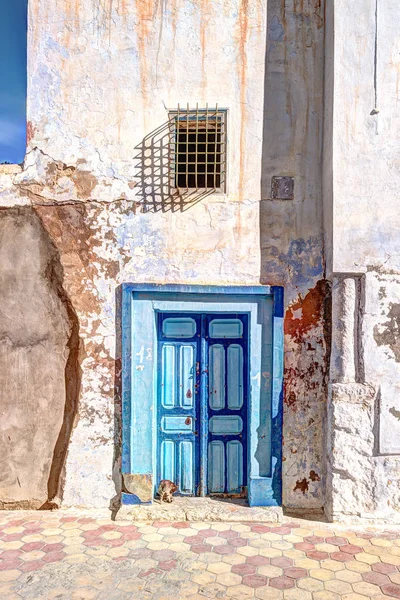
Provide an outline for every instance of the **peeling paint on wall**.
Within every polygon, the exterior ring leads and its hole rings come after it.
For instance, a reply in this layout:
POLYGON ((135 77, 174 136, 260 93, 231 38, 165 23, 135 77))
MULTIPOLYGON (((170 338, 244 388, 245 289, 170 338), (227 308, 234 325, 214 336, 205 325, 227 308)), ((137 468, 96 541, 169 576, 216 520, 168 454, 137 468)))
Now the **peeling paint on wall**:
POLYGON ((323 434, 326 405, 329 341, 329 334, 326 330, 326 324, 329 320, 330 292, 328 283, 321 279, 304 297, 300 295, 286 310, 284 325, 285 334, 284 429, 285 433, 284 456, 285 503, 289 506, 298 506, 297 493, 301 492, 310 508, 317 508, 323 505, 324 487, 324 477, 319 474, 324 472, 324 460, 323 434), (298 478, 305 471, 309 473, 308 477, 298 478))
POLYGON ((320 280, 314 288, 308 291, 304 298, 299 297, 298 301, 290 305, 286 311, 285 320, 285 334, 289 336, 297 343, 303 342, 308 332, 313 328, 320 324, 323 317, 323 305, 325 301, 327 291, 326 289, 327 285, 325 280, 320 280))
POLYGON ((376 325, 374 328, 374 338, 378 346, 386 346, 391 349, 391 353, 396 362, 400 362, 400 304, 396 304, 390 303, 386 322, 380 325, 376 325))

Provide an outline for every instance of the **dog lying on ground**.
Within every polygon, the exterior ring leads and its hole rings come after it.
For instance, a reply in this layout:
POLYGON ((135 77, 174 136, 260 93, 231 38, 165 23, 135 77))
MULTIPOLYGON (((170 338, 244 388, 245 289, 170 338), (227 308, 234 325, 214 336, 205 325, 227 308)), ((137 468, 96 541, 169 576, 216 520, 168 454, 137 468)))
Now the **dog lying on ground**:
POLYGON ((162 480, 159 485, 158 492, 159 497, 161 502, 166 502, 171 503, 173 500, 173 493, 179 488, 172 481, 168 480, 162 480))

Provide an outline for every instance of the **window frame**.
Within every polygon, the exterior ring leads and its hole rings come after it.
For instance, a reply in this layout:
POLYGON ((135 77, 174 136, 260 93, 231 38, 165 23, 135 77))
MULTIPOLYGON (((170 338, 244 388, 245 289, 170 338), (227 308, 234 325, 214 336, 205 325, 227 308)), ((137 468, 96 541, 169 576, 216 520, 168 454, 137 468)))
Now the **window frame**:
MULTIPOLYGON (((178 109, 168 110, 169 138, 168 165, 169 173, 169 185, 171 193, 175 194, 184 192, 189 194, 193 193, 222 194, 227 194, 227 151, 228 142, 227 131, 228 109, 224 108, 218 108, 217 104, 215 108, 201 108, 190 109, 189 106, 185 109, 181 109, 178 104, 178 109), (215 181, 217 175, 220 179, 218 187, 207 185, 207 167, 205 170, 205 180, 206 186, 178 186, 177 183, 179 173, 177 169, 178 164, 182 164, 177 160, 179 140, 177 123, 182 122, 186 123, 191 121, 197 123, 195 131, 199 133, 198 123, 206 123, 206 132, 207 130, 207 123, 220 121, 220 141, 215 140, 215 145, 220 145, 220 151, 214 153, 215 157, 219 156, 219 163, 215 162, 214 165, 220 164, 220 172, 211 171, 215 181)), ((197 160, 195 161, 196 169, 194 173, 189 173, 188 168, 185 173, 199 175, 197 172, 197 160)), ((208 142, 206 137, 205 145, 207 149, 208 142)), ((189 132, 189 126, 187 129, 181 128, 185 131, 189 132)), ((191 164, 186 159, 186 165, 191 164)), ((206 158, 206 165, 213 162, 208 163, 206 158)), ((188 140, 186 143, 188 148, 188 140)), ((207 151, 205 155, 207 158, 207 151)))

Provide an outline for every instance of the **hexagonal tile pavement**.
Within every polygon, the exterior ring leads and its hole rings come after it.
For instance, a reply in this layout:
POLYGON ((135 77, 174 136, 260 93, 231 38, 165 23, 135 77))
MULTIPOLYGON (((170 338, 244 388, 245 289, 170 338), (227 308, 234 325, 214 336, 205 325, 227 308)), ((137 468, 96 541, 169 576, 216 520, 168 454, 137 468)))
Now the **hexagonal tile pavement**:
POLYGON ((350 530, 336 525, 288 520, 284 524, 160 522, 147 523, 113 522, 104 514, 74 511, 42 512, 3 512, 0 518, 0 597, 6 600, 44 598, 51 600, 131 599, 156 600, 218 598, 276 600, 386 600, 400 599, 400 529, 371 528, 350 530))

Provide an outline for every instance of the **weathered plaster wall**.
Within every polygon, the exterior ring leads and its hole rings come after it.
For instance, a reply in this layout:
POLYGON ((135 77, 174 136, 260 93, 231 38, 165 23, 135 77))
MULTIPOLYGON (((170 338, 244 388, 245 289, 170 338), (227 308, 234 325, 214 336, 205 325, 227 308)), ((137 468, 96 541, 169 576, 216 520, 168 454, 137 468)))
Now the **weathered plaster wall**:
POLYGON ((196 1, 172 0, 162 3, 150 0, 67 3, 63 1, 31 0, 29 22, 28 146, 24 169, 2 183, 3 205, 31 204, 59 255, 63 271, 63 285, 79 321, 81 382, 79 411, 68 452, 63 500, 65 505, 107 505, 120 489, 119 464, 120 436, 120 355, 116 333, 116 288, 123 281, 141 282, 219 284, 276 284, 285 286, 286 318, 286 382, 284 504, 315 509, 323 505, 323 437, 328 334, 325 325, 329 302, 329 286, 324 278, 321 181, 324 8, 319 0, 196 1), (203 107, 207 103, 228 108, 228 193, 170 200, 156 181, 159 174, 153 163, 147 172, 148 151, 161 147, 168 110, 178 104, 203 107), (294 199, 286 200, 271 197, 273 176, 288 176, 294 178, 294 199))
POLYGON ((63 275, 57 251, 49 239, 38 217, 31 208, 11 208, 0 211, 0 241, 1 253, 0 276, 0 459, 0 508, 19 506, 27 508, 38 508, 58 495, 62 482, 66 451, 76 409, 79 369, 76 358, 77 347, 76 324, 73 311, 62 286, 63 275))
POLYGON ((138 199, 137 165, 143 141, 167 122, 168 109, 176 109, 179 102, 183 108, 209 105, 229 108, 228 136, 229 194, 230 201, 259 198, 263 94, 262 81, 265 49, 266 0, 215 0, 170 0, 166 3, 155 0, 116 1, 84 0, 78 2, 31 0, 29 20, 29 80, 28 103, 29 137, 28 152, 36 147, 47 156, 77 169, 70 178, 67 173, 59 177, 51 195, 58 200, 91 197, 108 201, 122 197, 138 199))
POLYGON ((320 508, 324 501, 324 450, 323 437, 326 407, 327 346, 329 342, 329 284, 325 281, 324 264, 321 161, 322 157, 324 50, 324 6, 322 2, 311 0, 304 2, 268 0, 268 26, 265 77, 264 124, 262 168, 261 237, 261 282, 284 285, 286 309, 285 322, 285 392, 283 490, 284 504, 289 507, 320 508), (272 179, 276 176, 288 176, 294 179, 293 199, 276 199, 272 193, 272 179))
MULTIPOLYGON (((106 505, 119 489, 120 414, 119 381, 120 355, 116 349, 115 299, 117 286, 124 281, 182 282, 216 283, 222 280, 231 283, 247 281, 252 262, 247 259, 258 239, 245 236, 241 245, 230 243, 232 232, 227 224, 236 222, 238 207, 237 203, 195 204, 188 213, 137 212, 130 201, 113 202, 111 211, 108 204, 88 203, 80 205, 43 206, 36 208, 49 234, 59 249, 65 274, 65 284, 79 318, 81 339, 83 344, 82 363, 82 388, 78 423, 74 431, 69 450, 64 498, 65 504, 106 505), (186 234, 188 226, 195 242, 189 245, 186 234), (221 247, 221 252, 215 250, 218 240, 230 241, 221 247), (218 227, 221 222, 225 223, 226 236, 218 227)), ((243 231, 252 231, 255 216, 248 212, 242 222, 243 231)))
POLYGON ((338 274, 334 276, 333 297, 333 324, 331 370, 331 382, 329 386, 328 414, 327 457, 328 462, 326 511, 331 518, 366 517, 399 522, 400 494, 400 453, 394 420, 398 419, 398 359, 399 329, 397 309, 399 302, 399 292, 398 275, 369 272, 364 276, 338 274))
POLYGON ((373 514, 386 519, 399 520, 399 508, 400 418, 400 398, 398 382, 400 378, 399 335, 400 250, 398 196, 400 181, 400 166, 398 156, 398 142, 400 130, 399 102, 400 50, 397 24, 400 17, 400 6, 393 0, 385 2, 340 0, 335 2, 333 21, 334 36, 327 37, 327 79, 334 84, 326 87, 326 105, 331 107, 333 137, 325 139, 326 157, 332 156, 330 182, 326 177, 326 200, 332 198, 333 257, 327 265, 334 281, 332 366, 329 403, 328 468, 328 509, 333 516, 373 514))
POLYGON ((3 359, 21 355, 27 370, 8 368, 12 389, 2 404, 7 413, 5 440, 27 440, 24 446, 13 444, 10 463, 23 477, 6 472, 4 500, 41 504, 63 490, 64 505, 107 505, 119 490, 120 410, 120 358, 115 290, 121 282, 278 284, 285 286, 285 345, 284 503, 291 507, 318 508, 324 504, 324 436, 327 440, 326 510, 336 518, 374 513, 391 519, 399 507, 399 327, 400 283, 397 195, 400 169, 396 152, 399 136, 398 99, 399 51, 396 27, 400 11, 395 0, 337 0, 324 6, 320 0, 243 0, 97 1, 31 0, 29 23, 28 149, 24 167, 0 170, 1 226, 17 269, 3 266, 5 287, 3 344, 12 346, 3 359), (179 104, 228 107, 228 193, 169 199, 157 182, 158 169, 145 163, 149 151, 161 148, 168 109, 179 104), (330 339, 330 284, 324 270, 333 284, 333 333, 327 429, 325 425, 327 369, 330 339), (285 199, 274 193, 273 177, 293 177, 295 191, 285 199), (26 492, 27 455, 39 458, 31 493, 26 492), (50 414, 45 441, 36 439, 42 412, 50 414), (27 276, 33 291, 28 295, 22 283, 27 276), (32 412, 20 415, 21 398, 32 412), (324 19, 327 19, 324 75, 324 19), (19 344, 21 323, 25 324, 23 344, 19 344))
POLYGON ((265 53, 266 6, 264 1, 192 2, 185 0, 163 3, 154 1, 68 3, 61 1, 31 0, 29 8, 28 143, 24 168, 1 183, 3 205, 31 204, 59 253, 64 275, 63 283, 79 320, 81 348, 80 361, 82 376, 79 411, 69 447, 63 499, 65 505, 107 505, 120 489, 119 466, 120 437, 119 392, 120 369, 115 307, 117 286, 124 281, 219 283, 259 283, 260 275, 259 213, 263 103, 262 77, 265 53), (228 107, 228 194, 170 200, 156 182, 158 173, 153 163, 147 172, 148 149, 157 153, 164 135, 169 108, 176 109, 177 105, 228 107))

